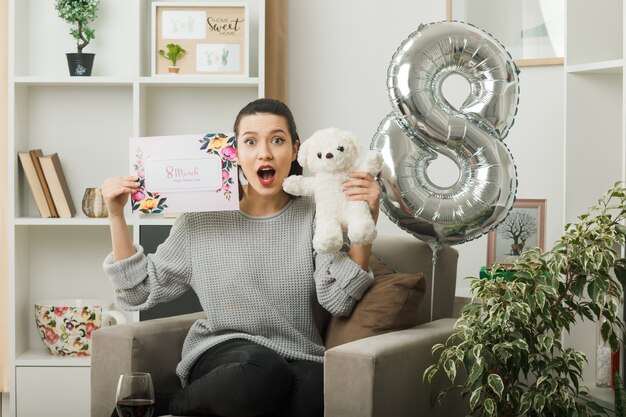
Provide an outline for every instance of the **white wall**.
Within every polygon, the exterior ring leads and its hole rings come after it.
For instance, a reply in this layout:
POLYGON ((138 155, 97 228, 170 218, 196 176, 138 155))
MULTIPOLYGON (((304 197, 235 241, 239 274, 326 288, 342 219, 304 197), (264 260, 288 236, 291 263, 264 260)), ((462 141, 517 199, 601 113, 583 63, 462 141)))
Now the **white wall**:
MULTIPOLYGON (((386 92, 386 73, 391 57, 402 41, 421 24, 445 20, 445 1, 409 0, 371 0, 366 3, 358 0, 331 0, 301 1, 289 1, 289 75, 288 79, 289 103, 295 115, 301 137, 306 138, 317 129, 334 126, 353 131, 360 139, 363 147, 367 148, 380 122, 391 109, 386 92)), ((520 76, 520 102, 515 122, 506 141, 514 157, 518 170, 518 198, 547 198, 547 215, 546 242, 549 247, 558 237, 562 229, 563 207, 564 79, 563 66, 523 67, 520 76)), ((475 276, 486 262, 487 238, 483 237, 456 247, 460 254, 457 288, 463 288, 469 285, 462 277, 475 276)), ((379 230, 383 233, 405 234, 383 215, 379 222, 379 230)))

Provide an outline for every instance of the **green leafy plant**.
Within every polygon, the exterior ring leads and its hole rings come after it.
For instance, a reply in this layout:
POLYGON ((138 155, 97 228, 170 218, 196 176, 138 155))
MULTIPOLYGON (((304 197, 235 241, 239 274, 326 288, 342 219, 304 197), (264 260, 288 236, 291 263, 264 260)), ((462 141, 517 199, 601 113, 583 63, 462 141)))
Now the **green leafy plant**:
POLYGON ((162 49, 158 51, 161 56, 171 61, 173 66, 177 66, 176 65, 177 60, 181 58, 186 54, 186 50, 183 49, 180 45, 171 43, 166 45, 167 49, 168 49, 167 53, 162 49))
POLYGON ((77 41, 77 52, 81 54, 83 50, 95 36, 95 30, 89 26, 89 23, 95 20, 97 16, 100 0, 55 0, 55 8, 59 16, 68 23, 73 26, 69 34, 77 41))
POLYGON ((606 320, 601 327, 602 338, 609 341, 612 350, 617 350, 625 322, 619 317, 618 308, 623 299, 623 285, 626 281, 626 260, 617 254, 625 241, 626 187, 619 182, 574 223, 566 225, 564 233, 551 250, 543 252, 537 248, 524 252, 512 267, 514 274, 506 280, 495 277, 498 264, 490 270, 488 279, 470 278, 474 301, 463 308, 453 334, 445 343, 433 346, 433 354, 439 353, 439 359, 425 371, 424 378, 430 382, 435 374, 442 368, 452 385, 437 394, 435 400, 440 400, 449 390, 460 389, 469 402, 471 416, 583 417, 605 415, 607 411, 589 398, 587 388, 579 385, 583 368, 587 360, 585 353, 562 346, 562 336, 579 320, 598 321, 602 315, 606 320), (457 369, 464 369, 462 381, 457 384, 457 369))

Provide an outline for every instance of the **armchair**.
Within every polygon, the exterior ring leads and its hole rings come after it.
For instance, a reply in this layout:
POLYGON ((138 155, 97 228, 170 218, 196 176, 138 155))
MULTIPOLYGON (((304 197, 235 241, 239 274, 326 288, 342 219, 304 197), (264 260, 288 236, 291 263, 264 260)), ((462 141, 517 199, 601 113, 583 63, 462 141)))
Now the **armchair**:
MULTIPOLYGON (((453 331, 453 312, 458 254, 452 247, 442 248, 438 255, 435 278, 433 320, 429 322, 430 316, 432 253, 428 245, 408 235, 395 236, 384 235, 377 237, 373 247, 373 253, 399 272, 423 272, 426 280, 425 300, 418 313, 418 325, 412 328, 366 338, 334 347, 325 352, 325 417, 375 417, 464 416, 468 407, 459 395, 448 394, 442 406, 431 408, 430 401, 431 395, 447 383, 444 375, 437 375, 432 384, 422 383, 422 373, 434 361, 430 350, 435 343, 443 343, 453 331)), ((91 370, 91 417, 109 417, 115 405, 115 390, 119 374, 136 371, 151 372, 155 386, 163 390, 174 389, 181 386, 174 369, 181 358, 182 344, 189 328, 202 313, 184 315, 102 328, 93 333, 93 344, 91 370)))

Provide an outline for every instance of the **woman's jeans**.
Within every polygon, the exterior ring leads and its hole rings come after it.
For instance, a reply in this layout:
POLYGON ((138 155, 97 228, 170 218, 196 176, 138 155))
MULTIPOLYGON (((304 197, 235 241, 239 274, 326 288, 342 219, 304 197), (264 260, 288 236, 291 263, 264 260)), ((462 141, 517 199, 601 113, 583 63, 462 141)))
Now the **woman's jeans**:
POLYGON ((305 361, 288 361, 271 349, 243 339, 233 339, 214 346, 198 358, 191 371, 187 387, 173 394, 156 392, 155 415, 166 414, 168 402, 170 414, 185 416, 246 417, 258 416, 269 417, 323 417, 323 364, 319 362, 305 361))

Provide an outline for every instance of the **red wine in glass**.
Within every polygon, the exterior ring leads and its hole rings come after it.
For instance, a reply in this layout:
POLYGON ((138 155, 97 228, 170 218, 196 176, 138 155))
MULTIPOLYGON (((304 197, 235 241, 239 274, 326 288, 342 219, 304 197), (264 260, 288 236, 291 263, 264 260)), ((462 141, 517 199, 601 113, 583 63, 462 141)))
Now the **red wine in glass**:
POLYGON ((152 417, 154 410, 154 401, 145 399, 124 399, 118 401, 116 405, 117 410, 119 417, 152 417))
POLYGON ((120 376, 116 393, 116 409, 119 417, 152 417, 154 410, 154 392, 150 373, 134 372, 129 374, 124 374, 120 376))

